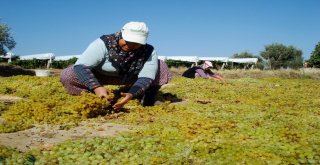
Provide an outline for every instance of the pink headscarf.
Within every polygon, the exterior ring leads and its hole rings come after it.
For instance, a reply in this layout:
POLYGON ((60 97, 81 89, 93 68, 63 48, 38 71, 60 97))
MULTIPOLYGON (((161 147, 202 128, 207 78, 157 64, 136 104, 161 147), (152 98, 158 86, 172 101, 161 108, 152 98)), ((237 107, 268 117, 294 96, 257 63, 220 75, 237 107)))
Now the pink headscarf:
POLYGON ((209 61, 204 61, 204 64, 203 62, 202 66, 204 69, 211 68, 213 67, 212 63, 209 61))

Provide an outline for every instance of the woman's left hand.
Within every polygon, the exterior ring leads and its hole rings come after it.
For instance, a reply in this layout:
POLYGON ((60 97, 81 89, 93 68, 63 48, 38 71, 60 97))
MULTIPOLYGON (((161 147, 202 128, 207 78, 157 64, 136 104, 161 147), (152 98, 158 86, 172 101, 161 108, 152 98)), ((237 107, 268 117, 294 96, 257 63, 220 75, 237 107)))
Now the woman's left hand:
POLYGON ((130 93, 121 93, 121 96, 124 97, 120 102, 118 102, 112 106, 114 109, 114 110, 118 110, 122 108, 126 103, 132 99, 133 95, 130 93))

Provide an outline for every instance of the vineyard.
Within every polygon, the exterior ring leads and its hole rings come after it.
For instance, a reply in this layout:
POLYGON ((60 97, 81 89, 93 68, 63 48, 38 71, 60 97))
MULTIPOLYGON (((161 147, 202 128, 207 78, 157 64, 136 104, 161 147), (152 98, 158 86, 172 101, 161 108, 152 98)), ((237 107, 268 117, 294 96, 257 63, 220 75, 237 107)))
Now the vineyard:
MULTIPOLYGON (((189 79, 181 77, 174 71, 174 78, 159 91, 157 105, 150 107, 142 107, 138 100, 132 100, 120 111, 113 111, 108 101, 99 99, 92 94, 84 94, 80 96, 71 96, 66 93, 57 76, 47 77, 40 77, 24 75, 7 77, 0 77, 0 95, 22 98, 12 102, 0 102, 0 134, 9 134, 43 125, 57 126, 62 130, 70 130, 84 122, 89 121, 101 126, 97 129, 105 130, 110 127, 101 127, 107 123, 130 126, 127 131, 120 131, 114 136, 104 136, 88 138, 84 136, 80 138, 67 140, 44 148, 33 148, 22 151, 12 146, 0 145, 0 164, 136 164, 299 164, 320 164, 320 90, 319 71, 314 77, 306 73, 288 72, 281 74, 265 74, 261 71, 246 72, 240 76, 234 73, 237 71, 221 73, 225 77, 226 81, 212 81, 204 79, 189 79)), ((117 95, 122 90, 121 86, 105 86, 113 91, 112 98, 117 99, 117 95)))

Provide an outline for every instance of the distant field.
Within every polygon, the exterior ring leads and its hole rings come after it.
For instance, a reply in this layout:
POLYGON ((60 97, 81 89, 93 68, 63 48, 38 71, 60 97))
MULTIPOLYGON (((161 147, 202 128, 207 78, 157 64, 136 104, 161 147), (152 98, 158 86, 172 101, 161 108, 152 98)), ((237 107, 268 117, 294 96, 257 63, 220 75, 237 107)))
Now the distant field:
MULTIPOLYGON (((50 77, 21 76, 5 77, 0 77, 0 94, 23 99, 10 103, 0 102, 0 132, 4 134, 30 128, 36 125, 58 125, 65 130, 75 127, 82 121, 88 121, 102 124, 106 122, 133 126, 132 132, 125 132, 113 137, 109 136, 86 139, 86 134, 77 140, 66 141, 46 148, 32 149, 23 152, 19 152, 13 148, 0 146, 0 164, 25 164, 29 163, 42 164, 75 164, 80 162, 86 164, 211 164, 320 164, 320 71, 315 69, 266 71, 254 70, 234 70, 216 71, 224 77, 226 81, 212 81, 204 79, 187 79, 180 76, 185 68, 171 68, 174 76, 170 83, 162 88, 158 98, 161 102, 157 105, 152 107, 142 107, 137 100, 131 101, 126 108, 119 112, 115 112, 110 109, 107 101, 98 99, 92 95, 85 95, 77 97, 67 95, 56 76, 50 77)), ((106 86, 116 92, 121 89, 117 86, 106 86)))

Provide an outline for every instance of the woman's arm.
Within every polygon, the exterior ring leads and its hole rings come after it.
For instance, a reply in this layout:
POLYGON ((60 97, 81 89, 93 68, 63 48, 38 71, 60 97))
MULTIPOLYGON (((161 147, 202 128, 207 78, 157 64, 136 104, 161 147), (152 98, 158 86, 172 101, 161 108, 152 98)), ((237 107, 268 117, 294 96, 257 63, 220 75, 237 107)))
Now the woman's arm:
POLYGON ((74 70, 76 75, 80 82, 86 86, 89 90, 93 92, 99 97, 107 97, 107 90, 101 86, 97 79, 92 72, 91 69, 100 64, 100 63, 105 57, 106 52, 107 54, 107 50, 103 41, 99 38, 92 42, 79 58, 74 66, 74 70))
POLYGON ((135 98, 138 96, 143 95, 145 91, 150 85, 155 78, 156 74, 158 70, 158 57, 156 52, 154 50, 151 55, 147 61, 144 65, 138 76, 138 78, 136 82, 132 85, 128 92, 129 93, 123 93, 121 94, 123 98, 122 101, 119 102, 114 105, 113 104, 113 108, 117 110, 123 107, 127 102, 133 98, 135 98))
POLYGON ((103 59, 104 59, 106 54, 107 54, 107 49, 103 41, 99 38, 98 38, 90 44, 87 48, 78 59, 75 64, 76 65, 84 65, 90 68, 91 69, 100 64, 103 59))
POLYGON ((143 67, 138 76, 139 78, 142 77, 150 78, 150 79, 154 80, 157 72, 158 70, 158 56, 155 50, 154 49, 152 53, 146 62, 145 63, 143 67))

